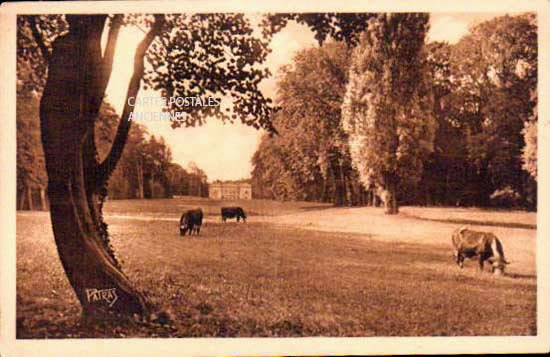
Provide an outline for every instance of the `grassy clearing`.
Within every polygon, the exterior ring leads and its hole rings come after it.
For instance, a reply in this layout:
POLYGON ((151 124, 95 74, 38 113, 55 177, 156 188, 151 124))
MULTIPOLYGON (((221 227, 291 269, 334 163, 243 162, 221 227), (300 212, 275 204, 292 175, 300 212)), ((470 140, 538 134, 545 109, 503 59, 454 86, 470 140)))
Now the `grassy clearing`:
MULTIPOLYGON (((18 214, 17 222, 17 338, 104 337, 275 336, 433 336, 484 335, 536 335, 536 278, 533 270, 535 253, 520 255, 510 276, 501 278, 475 272, 476 264, 468 261, 465 270, 459 270, 452 262, 447 240, 433 239, 426 244, 410 243, 406 235, 401 239, 388 239, 375 235, 299 229, 292 226, 251 221, 247 224, 206 222, 201 237, 178 237, 177 224, 151 220, 109 218, 114 247, 121 258, 126 272, 154 301, 170 311, 175 321, 172 327, 145 327, 134 324, 119 326, 111 322, 85 326, 78 317, 79 306, 65 277, 55 249, 48 216, 43 214, 18 214)), ((294 204, 295 216, 323 219, 330 212, 337 218, 339 210, 310 211, 306 205, 294 204)), ((425 237, 430 237, 430 226, 444 223, 416 220, 425 237)), ((129 212, 131 205, 123 201, 118 208, 113 200, 109 212, 129 212)), ((279 212, 267 203, 256 212, 279 212)), ((362 218, 377 221, 376 214, 362 218)), ((218 206, 211 204, 213 213, 218 206)))
POLYGON ((248 216, 275 216, 283 214, 288 214, 333 207, 329 204, 310 202, 283 202, 268 200, 243 200, 229 201, 213 200, 208 198, 192 197, 183 197, 185 198, 167 199, 137 200, 108 200, 105 204, 105 212, 112 215, 134 215, 152 217, 175 217, 179 218, 184 211, 192 208, 201 207, 206 216, 219 216, 221 206, 241 206, 245 211, 248 216))
POLYGON ((532 224, 536 218, 535 213, 513 211, 508 213, 499 211, 495 212, 475 209, 468 215, 465 209, 443 208, 438 209, 413 207, 403 207, 402 213, 397 216, 388 216, 383 213, 383 209, 370 207, 361 207, 357 208, 335 208, 328 210, 302 212, 274 217, 268 220, 275 223, 293 227, 300 227, 305 229, 330 232, 340 232, 370 234, 374 239, 386 242, 400 242, 415 243, 423 245, 433 245, 435 250, 445 246, 445 251, 450 249, 450 238, 453 231, 465 223, 456 224, 457 220, 467 220, 471 228, 476 230, 492 232, 503 242, 505 255, 512 263, 507 270, 514 275, 536 275, 536 230, 531 228, 517 228, 521 224, 532 224), (514 227, 509 226, 514 223, 514 227))

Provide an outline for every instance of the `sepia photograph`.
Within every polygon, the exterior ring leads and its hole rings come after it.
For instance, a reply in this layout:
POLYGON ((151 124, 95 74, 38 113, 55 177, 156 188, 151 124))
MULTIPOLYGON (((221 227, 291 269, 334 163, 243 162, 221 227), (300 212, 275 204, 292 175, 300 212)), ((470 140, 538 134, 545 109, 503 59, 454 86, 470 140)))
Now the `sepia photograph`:
MULTIPOLYGON (((356 353, 368 354, 370 338, 448 338, 451 346, 462 338, 532 338, 539 343, 525 349, 550 349, 538 339, 542 334, 540 259, 548 256, 537 235, 542 197, 538 186, 539 78, 540 42, 541 8, 496 7, 478 11, 419 8, 310 7, 227 6, 159 1, 139 6, 93 2, 57 4, 51 8, 16 5, 3 8, 2 26, 11 26, 13 80, 6 80, 14 116, 8 115, 13 152, 12 199, 3 202, 12 217, 8 261, 2 263, 3 284, 13 273, 12 305, 3 302, 0 309, 2 341, 9 337, 12 350, 31 341, 107 341, 191 342, 281 343, 263 355, 289 353, 284 341, 297 345, 358 337, 356 353)), ((199 354, 240 354, 229 347, 210 347, 199 354)), ((333 346, 317 354, 351 353, 333 346)), ((492 350, 483 339, 475 352, 492 350)), ((410 345, 400 351, 428 352, 410 345)))

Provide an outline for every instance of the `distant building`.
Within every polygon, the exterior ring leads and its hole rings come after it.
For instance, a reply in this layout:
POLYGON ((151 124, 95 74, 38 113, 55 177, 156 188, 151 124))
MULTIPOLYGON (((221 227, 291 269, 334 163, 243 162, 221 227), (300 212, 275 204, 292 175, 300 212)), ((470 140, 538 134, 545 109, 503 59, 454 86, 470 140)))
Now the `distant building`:
POLYGON ((252 188, 251 184, 247 183, 219 183, 215 183, 209 184, 209 195, 210 199, 225 200, 252 199, 252 188))

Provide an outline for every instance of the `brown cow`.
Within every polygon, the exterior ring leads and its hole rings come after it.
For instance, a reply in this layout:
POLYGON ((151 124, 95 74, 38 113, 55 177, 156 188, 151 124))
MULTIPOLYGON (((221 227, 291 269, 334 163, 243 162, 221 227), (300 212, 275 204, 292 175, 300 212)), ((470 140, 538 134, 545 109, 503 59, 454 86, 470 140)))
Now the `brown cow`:
POLYGON ((221 211, 222 222, 224 222, 229 218, 235 218, 236 216, 237 221, 238 223, 241 217, 242 219, 245 224, 246 222, 246 215, 244 211, 241 207, 223 207, 222 206, 221 211))
POLYGON ((453 252, 458 266, 463 269, 463 262, 465 258, 473 258, 478 257, 479 261, 479 270, 483 271, 484 261, 489 261, 492 265, 492 272, 498 275, 504 273, 505 265, 510 264, 505 260, 502 244, 498 238, 493 233, 473 231, 465 227, 461 227, 453 232, 452 236, 453 252))
POLYGON ((203 212, 201 208, 188 210, 183 213, 180 219, 180 236, 184 236, 188 231, 190 236, 194 232, 199 235, 202 223, 203 217, 203 212))

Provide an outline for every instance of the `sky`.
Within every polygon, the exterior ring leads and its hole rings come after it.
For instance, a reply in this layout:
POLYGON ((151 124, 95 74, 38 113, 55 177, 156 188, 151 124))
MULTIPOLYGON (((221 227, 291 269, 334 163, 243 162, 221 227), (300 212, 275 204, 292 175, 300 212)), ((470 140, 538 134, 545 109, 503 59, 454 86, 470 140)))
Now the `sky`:
MULTIPOLYGON (((252 168, 251 159, 259 144, 263 132, 236 122, 232 124, 225 124, 216 119, 209 119, 202 127, 171 129, 169 121, 140 121, 152 135, 163 137, 171 149, 174 162, 186 168, 189 162, 195 162, 206 174, 210 182, 217 180, 234 180, 250 177, 252 168)), ((262 81, 260 88, 265 96, 275 99, 277 74, 279 67, 291 63, 294 54, 299 50, 317 45, 312 33, 306 26, 290 23, 272 39, 270 46, 273 50, 267 57, 266 65, 274 75, 262 81)), ((121 30, 117 44, 113 66, 113 72, 107 90, 107 98, 121 115, 127 88, 133 69, 133 55, 138 44, 144 35, 143 31, 134 27, 126 27, 121 30)), ((428 41, 446 41, 452 44, 458 42, 468 31, 471 26, 502 14, 494 13, 431 13, 431 26, 427 37, 428 41)), ((161 108, 151 106, 135 106, 135 112, 161 111, 161 108)), ((160 97, 160 94, 150 90, 141 90, 138 96, 151 97, 160 97)))

